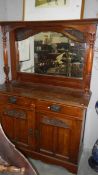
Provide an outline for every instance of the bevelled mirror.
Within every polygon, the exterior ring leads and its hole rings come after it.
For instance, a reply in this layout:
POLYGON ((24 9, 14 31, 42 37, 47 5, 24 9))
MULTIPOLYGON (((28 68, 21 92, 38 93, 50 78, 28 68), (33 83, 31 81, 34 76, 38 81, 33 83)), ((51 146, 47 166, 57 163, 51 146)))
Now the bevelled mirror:
POLYGON ((37 74, 59 76, 68 77, 79 78, 83 78, 83 71, 86 46, 85 42, 84 41, 82 33, 80 33, 76 31, 72 33, 72 31, 71 30, 67 31, 67 29, 65 33, 60 33, 52 31, 40 32, 31 36, 31 33, 29 37, 25 37, 22 32, 20 33, 17 32, 16 35, 17 56, 17 71, 20 72, 32 73, 37 74))

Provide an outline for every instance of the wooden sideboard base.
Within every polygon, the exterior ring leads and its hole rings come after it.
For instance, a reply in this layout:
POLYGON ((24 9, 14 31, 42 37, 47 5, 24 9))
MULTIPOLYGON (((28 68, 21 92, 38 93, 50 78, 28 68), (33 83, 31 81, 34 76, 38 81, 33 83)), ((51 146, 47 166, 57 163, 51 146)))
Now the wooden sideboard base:
POLYGON ((84 127, 85 123, 86 109, 89 101, 89 97, 85 97, 81 91, 77 90, 60 87, 47 86, 41 85, 34 85, 30 86, 19 84, 14 85, 10 83, 10 86, 0 86, 0 121, 2 125, 4 130, 8 137, 16 146, 16 147, 24 152, 26 156, 29 156, 36 159, 40 159, 51 164, 54 164, 62 166, 74 173, 76 173, 78 168, 78 162, 80 154, 80 151, 82 147, 84 127))
POLYGON ((0 22, 0 25, 2 33, 2 38, 4 61, 5 84, 0 85, 0 121, 6 134, 11 141, 28 156, 36 159, 40 159, 46 162, 63 166, 71 172, 76 173, 78 168, 78 162, 81 152, 83 143, 85 127, 86 113, 91 94, 90 89, 90 84, 94 50, 94 45, 96 37, 96 32, 98 21, 98 19, 85 19, 83 20, 36 21, 26 21, 0 22), (19 41, 22 41, 28 38, 28 43, 29 57, 21 59, 19 52, 19 41), (48 36, 44 33, 43 37, 40 35, 44 32, 48 32, 48 36), (9 81, 9 72, 11 72, 11 81, 9 81), (10 57, 7 51, 10 47, 10 57), (58 40, 59 33, 62 38, 58 40), (38 33, 37 40, 34 36, 38 33), (53 42, 54 38, 57 43, 53 42), (22 67, 23 62, 25 66, 22 67), (9 36, 9 39, 6 37, 9 36), (10 61, 11 67, 9 64, 10 61))

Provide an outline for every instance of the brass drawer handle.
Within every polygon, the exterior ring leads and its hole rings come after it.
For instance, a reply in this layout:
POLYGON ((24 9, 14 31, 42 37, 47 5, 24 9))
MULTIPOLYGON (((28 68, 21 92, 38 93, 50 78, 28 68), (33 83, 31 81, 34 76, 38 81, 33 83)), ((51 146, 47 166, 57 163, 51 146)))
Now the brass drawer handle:
POLYGON ((12 96, 8 98, 8 102, 14 104, 16 104, 17 100, 18 99, 14 96, 12 96))
POLYGON ((54 112, 60 112, 61 110, 61 106, 53 104, 54 105, 52 105, 47 108, 54 112))

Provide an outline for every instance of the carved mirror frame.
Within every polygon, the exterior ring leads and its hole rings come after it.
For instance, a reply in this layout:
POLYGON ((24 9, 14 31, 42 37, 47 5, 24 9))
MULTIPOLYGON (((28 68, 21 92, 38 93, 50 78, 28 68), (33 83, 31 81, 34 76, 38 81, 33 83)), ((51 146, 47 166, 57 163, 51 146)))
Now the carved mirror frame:
POLYGON ((63 21, 39 21, 29 22, 31 21, 25 22, 9 22, 5 24, 3 22, 2 26, 3 38, 4 59, 4 65, 5 63, 4 69, 6 76, 6 82, 10 81, 9 80, 8 75, 9 71, 7 58, 6 47, 6 33, 9 32, 10 36, 10 49, 11 63, 12 81, 14 80, 26 82, 41 83, 51 85, 67 87, 71 88, 75 88, 83 90, 85 93, 89 93, 90 85, 91 73, 93 60, 94 46, 96 31, 96 20, 69 20, 63 21), (45 32, 49 31, 63 33, 69 37, 73 37, 73 40, 81 40, 81 42, 86 42, 86 50, 84 67, 83 74, 83 79, 69 78, 65 77, 53 76, 42 75, 26 73, 22 72, 17 72, 17 68, 16 57, 17 55, 15 43, 16 31, 21 30, 19 29, 23 29, 25 31, 25 35, 32 33, 32 35, 36 34, 40 32, 45 32), (83 34, 83 38, 82 36, 81 34, 83 34))

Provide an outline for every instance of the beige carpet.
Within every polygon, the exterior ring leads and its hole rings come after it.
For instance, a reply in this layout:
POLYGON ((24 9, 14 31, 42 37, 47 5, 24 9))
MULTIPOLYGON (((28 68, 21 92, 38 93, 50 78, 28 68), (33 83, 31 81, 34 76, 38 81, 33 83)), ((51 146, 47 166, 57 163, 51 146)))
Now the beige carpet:
POLYGON ((40 175, 73 175, 73 174, 69 172, 64 168, 59 166, 47 164, 42 162, 39 160, 34 160, 30 159, 30 162, 34 164, 38 171, 40 175))

